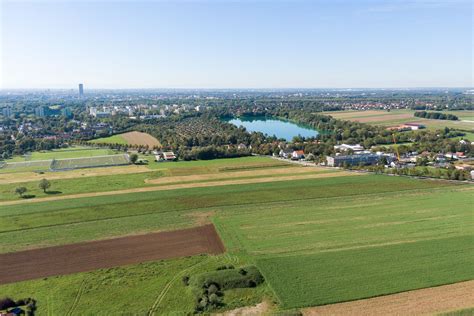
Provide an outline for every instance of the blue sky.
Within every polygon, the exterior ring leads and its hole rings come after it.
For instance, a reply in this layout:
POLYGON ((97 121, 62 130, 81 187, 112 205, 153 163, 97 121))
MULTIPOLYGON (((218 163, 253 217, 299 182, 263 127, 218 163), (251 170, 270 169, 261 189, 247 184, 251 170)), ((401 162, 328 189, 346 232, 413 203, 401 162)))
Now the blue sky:
POLYGON ((198 1, 79 1, 57 0, 45 1, 1 0, 0 88, 74 88, 82 81, 86 88, 299 88, 382 87, 467 87, 473 85, 473 36, 472 5, 470 0, 382 0, 246 1, 198 1))

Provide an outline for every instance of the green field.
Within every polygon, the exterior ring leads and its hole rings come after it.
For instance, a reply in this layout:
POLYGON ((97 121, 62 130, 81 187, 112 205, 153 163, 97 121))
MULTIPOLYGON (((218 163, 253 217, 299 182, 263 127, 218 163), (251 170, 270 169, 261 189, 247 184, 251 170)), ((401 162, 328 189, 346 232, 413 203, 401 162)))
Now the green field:
MULTIPOLYGON (((119 315, 124 314, 145 315, 151 310, 160 315, 173 313, 183 315, 193 312, 194 306, 194 297, 190 289, 182 284, 181 277, 186 274, 199 273, 213 270, 220 265, 239 263, 235 259, 228 256, 196 256, 186 258, 145 263, 129 266, 108 269, 57 277, 51 277, 43 279, 1 286, 1 294, 8 293, 11 297, 18 298, 33 296, 38 300, 38 310, 36 315, 119 315)), ((244 304, 253 304, 261 301, 267 290, 262 286, 254 289, 233 290, 226 294, 229 305, 240 301, 244 304)))
POLYGON ((128 145, 128 142, 119 134, 111 136, 97 139, 96 139, 89 141, 89 143, 96 144, 115 144, 128 145))
POLYGON ((258 265, 277 294, 284 307, 296 307, 321 305, 399 292, 432 286, 469 280, 474 278, 474 272, 472 268, 474 264, 474 236, 469 236, 455 237, 376 247, 332 252, 309 255, 273 258, 259 261, 258 265))
MULTIPOLYGON (((474 223, 471 218, 474 201, 474 186, 467 184, 376 175, 353 176, 180 189, 72 199, 2 206, 0 210, 0 253, 40 247, 194 226, 207 220, 215 224, 229 253, 223 256, 212 257, 200 256, 50 278, 0 286, 0 292, 13 296, 33 296, 39 300, 39 316, 77 304, 73 314, 97 314, 100 310, 143 314, 152 306, 157 297, 161 297, 158 311, 163 314, 191 312, 194 304, 192 294, 173 276, 188 273, 189 267, 202 262, 192 273, 210 271, 220 264, 231 262, 236 265, 255 264, 262 270, 267 282, 257 288, 233 290, 225 294, 226 309, 258 303, 264 298, 278 303, 281 309, 324 304, 380 295, 472 279, 474 223)), ((239 159, 151 164, 150 168, 157 171, 143 174, 106 176, 89 179, 60 180, 54 186, 65 191, 86 192, 97 181, 96 185, 111 190, 142 185, 144 177, 169 177, 196 174, 243 171, 278 168, 285 164, 267 158, 248 157, 239 159)))
MULTIPOLYGON (((379 110, 375 110, 373 111, 342 111, 326 112, 325 114, 330 115, 338 119, 346 120, 357 121, 373 125, 390 126, 394 126, 406 123, 419 123, 424 125, 429 129, 442 129, 446 127, 473 133, 474 129, 474 111, 443 111, 443 113, 449 113, 458 116, 459 121, 428 119, 420 118, 413 115, 415 111, 411 110, 391 110, 390 112, 379 110)), ((467 135, 466 138, 471 139, 467 135)))

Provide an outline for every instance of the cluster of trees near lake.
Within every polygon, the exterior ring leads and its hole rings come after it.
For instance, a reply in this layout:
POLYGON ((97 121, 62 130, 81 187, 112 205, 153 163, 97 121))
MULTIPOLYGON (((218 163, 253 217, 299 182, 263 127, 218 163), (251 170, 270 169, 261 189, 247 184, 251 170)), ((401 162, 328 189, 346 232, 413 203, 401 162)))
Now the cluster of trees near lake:
POLYGON ((420 111, 416 111, 414 114, 415 117, 419 117, 429 119, 448 120, 459 120, 459 119, 456 115, 443 113, 441 112, 434 112, 420 111))

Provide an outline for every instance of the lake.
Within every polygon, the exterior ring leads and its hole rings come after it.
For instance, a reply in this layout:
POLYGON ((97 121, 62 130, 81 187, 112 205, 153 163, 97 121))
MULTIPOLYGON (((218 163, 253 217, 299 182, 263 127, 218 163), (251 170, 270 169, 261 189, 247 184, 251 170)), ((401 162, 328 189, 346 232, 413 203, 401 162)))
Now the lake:
POLYGON ((270 136, 274 135, 278 138, 281 138, 290 141, 296 136, 311 137, 317 136, 319 134, 316 130, 291 122, 277 119, 273 118, 257 117, 239 117, 227 121, 237 126, 242 126, 246 128, 248 132, 261 132, 270 136))

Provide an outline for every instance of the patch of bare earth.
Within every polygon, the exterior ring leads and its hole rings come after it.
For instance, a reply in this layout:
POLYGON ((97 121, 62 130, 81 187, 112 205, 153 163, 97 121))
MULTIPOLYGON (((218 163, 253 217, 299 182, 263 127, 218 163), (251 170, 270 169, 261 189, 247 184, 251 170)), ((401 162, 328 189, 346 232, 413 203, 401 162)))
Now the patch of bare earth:
POLYGON ((362 315, 366 316, 377 315, 431 315, 439 313, 473 307, 474 305, 474 280, 441 286, 411 291, 367 299, 309 308, 301 310, 305 316, 315 315, 362 315))
POLYGON ((159 141, 154 137, 147 133, 140 132, 136 131, 131 131, 133 132, 128 132, 120 135, 122 138, 126 140, 128 144, 133 145, 141 145, 146 146, 147 144, 150 148, 155 147, 161 147, 161 145, 159 141))
POLYGON ((269 311, 270 305, 268 302, 264 301, 254 306, 244 307, 239 308, 222 313, 216 314, 214 315, 225 316, 255 316, 264 315, 269 311))
POLYGON ((330 178, 334 177, 357 176, 363 176, 366 174, 341 171, 340 172, 328 173, 315 173, 296 175, 270 177, 266 177, 247 179, 242 179, 224 180, 195 183, 172 184, 166 185, 129 189, 113 191, 88 193, 74 194, 69 195, 48 197, 35 199, 26 199, 0 202, 0 206, 5 205, 9 205, 45 202, 57 200, 64 200, 76 198, 80 198, 102 196, 108 196, 133 193, 172 190, 179 189, 208 187, 219 186, 243 184, 249 184, 273 182, 286 181, 290 181, 307 179, 330 178))
POLYGON ((0 254, 0 284, 12 283, 27 280, 94 270, 157 260, 195 255, 204 253, 213 254, 223 253, 225 248, 213 225, 207 225, 198 227, 173 231, 130 236, 118 238, 29 250, 4 254, 0 254))

